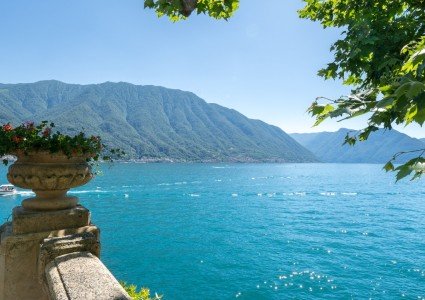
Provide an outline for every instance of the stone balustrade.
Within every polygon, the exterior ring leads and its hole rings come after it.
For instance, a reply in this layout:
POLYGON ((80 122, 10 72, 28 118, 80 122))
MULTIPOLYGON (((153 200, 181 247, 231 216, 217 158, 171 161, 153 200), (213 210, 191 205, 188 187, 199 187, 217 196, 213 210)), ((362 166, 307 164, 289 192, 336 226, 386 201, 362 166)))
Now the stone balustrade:
POLYGON ((12 221, 0 226, 0 300, 66 300, 74 299, 95 300, 112 300, 131 299, 111 273, 98 258, 100 253, 99 229, 90 222, 90 212, 81 205, 70 209, 44 212, 32 211, 17 207, 13 210, 12 221))
POLYGON ((45 274, 47 289, 51 300, 69 300, 92 299, 105 299, 126 300, 131 299, 110 272, 98 258, 89 252, 76 252, 55 257, 45 268, 45 274))

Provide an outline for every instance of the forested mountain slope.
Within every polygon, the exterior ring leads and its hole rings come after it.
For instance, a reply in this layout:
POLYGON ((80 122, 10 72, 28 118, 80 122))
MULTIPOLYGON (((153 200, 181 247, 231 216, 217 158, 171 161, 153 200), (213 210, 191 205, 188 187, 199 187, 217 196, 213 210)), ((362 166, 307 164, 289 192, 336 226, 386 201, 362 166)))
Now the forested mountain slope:
POLYGON ((312 154, 279 128, 260 121, 250 119, 234 110, 215 104, 207 103, 193 93, 153 86, 142 86, 125 83, 107 83, 86 85, 68 84, 57 81, 41 81, 36 83, 20 84, 0 84, 0 122, 11 122, 15 124, 28 120, 47 120, 55 122, 61 131, 72 133, 83 130, 91 134, 100 134, 106 143, 120 148, 126 151, 130 157, 151 160, 196 161, 216 161, 311 162, 317 160, 312 154))

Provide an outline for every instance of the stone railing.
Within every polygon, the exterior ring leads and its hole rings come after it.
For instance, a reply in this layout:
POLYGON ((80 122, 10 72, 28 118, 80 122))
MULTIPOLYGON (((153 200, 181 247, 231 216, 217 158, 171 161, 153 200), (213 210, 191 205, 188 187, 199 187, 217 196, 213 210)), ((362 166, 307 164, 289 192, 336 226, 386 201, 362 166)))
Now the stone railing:
POLYGON ((13 210, 12 221, 4 224, 0 227, 0 300, 34 300, 53 300, 84 299, 109 300, 131 299, 111 273, 98 258, 100 252, 99 231, 97 227, 90 223, 90 212, 80 205, 74 208, 64 210, 39 212, 26 210, 21 207, 17 207, 13 210))
POLYGON ((130 298, 114 277, 98 258, 89 252, 75 252, 57 257, 46 266, 45 270, 45 274, 47 289, 51 299, 57 300, 102 299, 128 300, 130 298))

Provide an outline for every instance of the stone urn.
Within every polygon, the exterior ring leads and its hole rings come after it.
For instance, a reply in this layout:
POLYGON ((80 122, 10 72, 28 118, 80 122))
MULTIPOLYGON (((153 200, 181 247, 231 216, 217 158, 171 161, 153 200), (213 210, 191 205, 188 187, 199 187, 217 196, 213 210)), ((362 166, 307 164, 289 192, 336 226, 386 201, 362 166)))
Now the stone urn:
POLYGON ((9 167, 7 177, 8 181, 14 185, 21 188, 33 190, 36 196, 22 201, 22 205, 26 210, 45 211, 67 209, 75 207, 78 202, 78 197, 67 196, 68 189, 87 184, 93 177, 91 167, 86 161, 88 156, 78 155, 69 157, 62 153, 41 152, 26 153, 15 153, 17 160, 9 167))

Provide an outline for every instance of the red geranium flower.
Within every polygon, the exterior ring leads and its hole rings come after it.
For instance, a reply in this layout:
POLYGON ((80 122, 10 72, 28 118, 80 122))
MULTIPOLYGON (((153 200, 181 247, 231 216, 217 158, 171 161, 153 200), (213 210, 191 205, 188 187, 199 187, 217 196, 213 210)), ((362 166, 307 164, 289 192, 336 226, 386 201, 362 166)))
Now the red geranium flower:
POLYGON ((22 137, 17 136, 13 136, 12 139, 12 141, 16 143, 20 143, 23 139, 22 137))
POLYGON ((46 128, 45 129, 42 133, 43 137, 47 137, 50 136, 51 132, 51 128, 48 127, 46 128))
POLYGON ((13 128, 11 124, 9 123, 3 125, 3 130, 5 131, 9 131, 13 130, 13 128))

